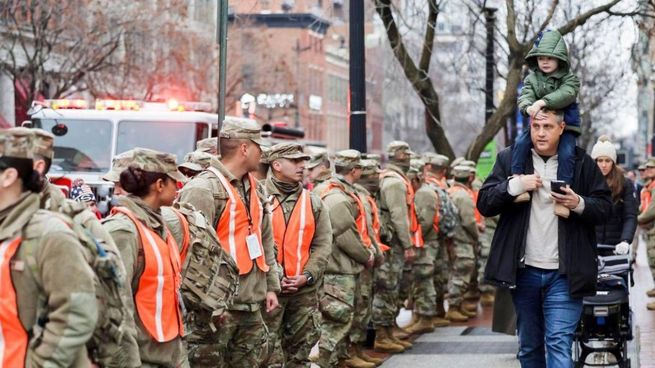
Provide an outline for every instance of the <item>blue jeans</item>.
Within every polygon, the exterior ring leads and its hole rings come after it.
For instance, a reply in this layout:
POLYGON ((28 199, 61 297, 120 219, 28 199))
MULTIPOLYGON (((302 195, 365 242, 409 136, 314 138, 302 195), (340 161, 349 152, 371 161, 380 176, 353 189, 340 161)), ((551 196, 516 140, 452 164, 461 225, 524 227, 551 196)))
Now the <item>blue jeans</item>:
POLYGON ((522 368, 565 368, 572 367, 572 343, 575 330, 581 316, 583 306, 581 298, 570 298, 567 277, 559 274, 558 270, 545 270, 527 266, 518 271, 517 286, 512 292, 512 296, 517 316, 517 325, 520 348, 519 357, 522 368))

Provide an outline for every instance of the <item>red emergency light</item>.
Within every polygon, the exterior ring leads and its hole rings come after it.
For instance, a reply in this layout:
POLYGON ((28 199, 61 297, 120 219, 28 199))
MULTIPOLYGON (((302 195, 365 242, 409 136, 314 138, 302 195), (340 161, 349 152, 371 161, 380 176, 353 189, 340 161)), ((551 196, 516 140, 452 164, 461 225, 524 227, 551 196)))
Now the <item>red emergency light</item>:
POLYGON ((80 99, 53 99, 49 100, 45 100, 46 105, 53 109, 88 109, 88 104, 86 100, 80 99))

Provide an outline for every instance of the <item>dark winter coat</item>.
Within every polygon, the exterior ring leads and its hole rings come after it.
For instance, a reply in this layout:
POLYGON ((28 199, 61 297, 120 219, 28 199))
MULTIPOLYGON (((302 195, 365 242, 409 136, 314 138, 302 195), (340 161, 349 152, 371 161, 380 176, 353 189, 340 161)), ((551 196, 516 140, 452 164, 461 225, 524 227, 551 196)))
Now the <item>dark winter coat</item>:
MULTIPOLYGON (((528 107, 538 100, 544 100, 546 108, 559 110, 563 109, 576 102, 580 86, 580 80, 571 72, 567 47, 562 35, 556 30, 544 32, 535 42, 533 47, 526 57, 526 61, 531 71, 524 81, 518 101, 518 106, 521 112, 525 114, 528 107), (549 74, 545 74, 538 69, 537 56, 546 56, 558 59, 558 70, 549 74)), ((572 114, 575 121, 567 120, 567 129, 580 133, 579 115, 572 114)))
MULTIPOLYGON (((594 161, 581 148, 576 148, 574 176, 572 190, 584 199, 585 205, 584 212, 580 216, 572 211, 568 219, 559 218, 558 227, 559 253, 559 273, 567 275, 571 297, 594 295, 596 290, 597 264, 595 226, 605 222, 610 211, 611 203, 611 194, 604 178, 594 161)), ((510 195, 507 190, 511 169, 511 148, 507 148, 499 153, 495 164, 491 173, 480 190, 477 207, 483 216, 488 217, 500 215, 498 226, 494 235, 485 272, 485 281, 500 287, 515 288, 518 268, 525 267, 524 261, 525 247, 531 206, 531 202, 523 203, 513 203, 515 197, 510 195)), ((532 156, 527 159, 526 174, 533 174, 532 156)))
POLYGON ((615 245, 623 241, 631 243, 634 237, 637 225, 638 206, 634 191, 634 186, 632 181, 626 177, 620 199, 612 204, 609 220, 605 224, 596 226, 596 239, 598 244, 604 244, 615 245))

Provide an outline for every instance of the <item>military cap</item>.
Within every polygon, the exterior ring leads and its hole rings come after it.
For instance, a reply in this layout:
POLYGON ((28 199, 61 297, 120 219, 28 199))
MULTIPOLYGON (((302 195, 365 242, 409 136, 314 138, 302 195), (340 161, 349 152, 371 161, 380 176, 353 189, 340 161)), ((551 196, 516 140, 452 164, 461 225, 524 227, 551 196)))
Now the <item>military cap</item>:
POLYGON ((423 154, 422 159, 426 164, 430 164, 434 166, 441 167, 447 167, 450 161, 448 157, 447 156, 431 152, 427 152, 423 154))
POLYGON ((643 163, 638 166, 638 170, 645 170, 647 168, 645 163, 643 163))
POLYGON ((172 154, 166 153, 144 148, 135 148, 133 157, 129 167, 136 167, 144 171, 149 172, 166 174, 173 179, 180 182, 184 182, 187 180, 185 176, 177 170, 176 156, 172 154))
POLYGON ((461 164, 466 159, 463 157, 457 157, 452 161, 450 165, 451 169, 452 169, 457 166, 461 164))
POLYGON ((22 128, 15 128, 4 130, 0 130, 0 157, 6 157, 28 159, 33 159, 34 141, 34 132, 30 129, 20 127, 22 128))
POLYGON ((214 154, 217 153, 217 138, 215 137, 209 137, 211 138, 206 138, 196 142, 196 150, 202 152, 214 154))
POLYGON ((269 157, 270 151, 270 147, 264 146, 260 146, 262 152, 260 158, 260 163, 263 164, 269 165, 271 161, 270 161, 269 157))
POLYGON ((645 164, 646 168, 655 168, 655 157, 649 157, 645 164))
POLYGON ((363 159, 359 162, 362 168, 362 175, 366 175, 366 176, 379 174, 382 171, 379 169, 379 165, 375 160, 367 159, 363 159))
MULTIPOLYGON (((33 150, 34 155, 38 155, 42 157, 47 158, 52 160, 54 157, 54 136, 53 134, 42 129, 34 128, 30 130, 34 133, 33 150)), ((10 128, 13 129, 24 129, 22 128, 10 128)))
POLYGON ((106 174, 102 176, 103 180, 116 183, 120 181, 120 176, 121 172, 128 168, 132 161, 134 155, 134 151, 133 149, 121 153, 115 156, 112 160, 112 165, 110 171, 106 174))
POLYGON ((411 176, 412 175, 416 175, 421 174, 425 165, 425 161, 418 159, 411 159, 410 162, 410 167, 407 174, 411 176))
POLYGON ((306 168, 311 170, 319 165, 324 162, 329 160, 328 152, 325 148, 319 147, 314 147, 306 146, 305 151, 310 157, 310 158, 306 165, 306 168))
POLYGON ((184 158, 184 162, 178 165, 178 169, 183 168, 189 169, 195 171, 201 171, 208 167, 213 156, 209 153, 200 151, 194 151, 186 154, 184 158))
POLYGON ((285 159, 295 160, 296 159, 309 160, 310 156, 304 152, 302 145, 297 143, 291 142, 286 142, 284 143, 279 143, 271 147, 268 156, 268 161, 271 162, 275 160, 284 158, 285 159))
POLYGON ((232 139, 248 139, 259 145, 264 145, 261 135, 261 129, 257 123, 252 120, 248 119, 228 117, 224 121, 219 135, 221 138, 232 139))
POLYGON ((378 166, 380 165, 382 160, 382 156, 380 154, 372 153, 365 153, 364 155, 363 153, 363 158, 368 159, 366 160, 371 160, 375 161, 378 165, 378 166))
POLYGON ((469 177, 471 173, 471 169, 469 166, 459 165, 457 166, 456 166, 452 169, 452 173, 453 177, 458 178, 467 178, 469 177))
POLYGON ((461 165, 475 168, 476 167, 476 163, 474 161, 468 160, 464 160, 460 162, 459 165, 461 165))
POLYGON ((393 156, 398 152, 405 152, 410 155, 410 156, 415 154, 410 148, 409 144, 403 141, 393 141, 388 144, 387 149, 387 153, 389 156, 393 156))
POLYGON ((361 166, 361 154, 359 151, 352 149, 343 150, 336 153, 335 158, 335 166, 338 166, 348 168, 353 168, 357 166, 361 166))

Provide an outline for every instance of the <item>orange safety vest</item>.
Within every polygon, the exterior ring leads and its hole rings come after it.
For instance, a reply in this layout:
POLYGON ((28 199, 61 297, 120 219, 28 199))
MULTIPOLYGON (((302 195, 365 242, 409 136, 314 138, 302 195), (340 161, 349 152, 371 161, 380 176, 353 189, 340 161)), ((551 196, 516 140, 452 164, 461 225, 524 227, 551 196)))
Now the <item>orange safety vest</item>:
POLYGON ((183 234, 182 245, 181 243, 179 247, 181 262, 181 264, 184 265, 186 257, 191 241, 189 224, 185 217, 177 209, 171 208, 172 211, 177 215, 183 234))
POLYGON ((396 177, 402 180, 405 185, 407 194, 406 195, 406 200, 408 208, 408 221, 411 239, 414 246, 418 248, 424 248, 424 242, 421 228, 417 218, 414 200, 415 194, 410 182, 410 181, 401 175, 393 171, 386 170, 380 174, 380 179, 387 177, 396 177))
POLYGON ((477 192, 475 192, 469 188, 458 185, 454 185, 453 187, 449 188, 448 193, 452 195, 453 194, 457 192, 462 190, 466 191, 472 200, 474 204, 474 213, 475 219, 477 224, 481 224, 482 220, 482 215, 478 212, 476 204, 477 204, 477 192))
POLYGON ((473 193, 474 209, 474 214, 476 221, 477 225, 481 225, 483 221, 483 218, 479 211, 477 207, 479 192, 478 190, 471 190, 472 195, 473 193))
POLYGON ((165 226, 167 241, 163 240, 156 232, 149 228, 142 222, 128 209, 124 207, 116 207, 112 209, 112 214, 121 213, 127 216, 136 226, 144 256, 144 269, 139 281, 138 287, 134 294, 137 313, 146 330, 154 340, 160 343, 168 342, 184 334, 182 318, 179 301, 179 295, 181 264, 178 246, 174 238, 165 226))
POLYGON ((652 200, 652 194, 651 192, 654 186, 655 186, 655 182, 651 183, 646 187, 643 187, 640 194, 641 203, 640 206, 640 213, 642 213, 646 211, 652 200))
POLYGON ((266 262, 261 233, 263 216, 263 207, 256 192, 257 184, 256 180, 252 175, 248 174, 250 189, 249 209, 247 209, 237 190, 230 183, 217 169, 210 167, 208 169, 216 175, 228 194, 228 199, 225 204, 225 209, 219 219, 216 230, 218 239, 225 251, 229 252, 237 264, 240 276, 247 274, 253 269, 253 263, 256 263, 258 268, 265 273, 270 269, 266 262), (247 238, 254 234, 258 240, 261 256, 255 258, 255 262, 251 259, 247 244, 247 238))
POLYGON ((362 242, 366 247, 370 247, 372 243, 368 233, 368 229, 366 219, 366 215, 365 208, 361 200, 357 194, 347 192, 343 186, 339 184, 333 182, 329 182, 327 187, 323 191, 321 194, 321 198, 324 198, 331 190, 336 189, 341 191, 350 196, 356 203, 359 213, 359 214, 355 220, 356 226, 361 238, 362 242))
POLYGON ((3 242, 0 246, 0 356, 0 367, 24 367, 27 352, 29 337, 18 316, 17 295, 11 277, 11 267, 12 259, 19 247, 22 239, 19 237, 3 242))
POLYGON ((440 180, 436 178, 429 175, 428 175, 425 177, 425 181, 430 184, 433 184, 437 186, 442 189, 447 190, 448 188, 445 178, 443 178, 440 180))
POLYGON ((273 235, 278 248, 278 263, 282 265, 287 276, 297 276, 301 274, 309 258, 311 245, 315 230, 315 221, 312 210, 310 195, 308 190, 302 189, 300 196, 296 202, 287 223, 280 202, 273 195, 274 207, 272 214, 273 230, 273 235))
POLYGON ((381 251, 385 252, 391 249, 388 245, 382 243, 381 238, 381 223, 379 215, 379 211, 375 199, 371 196, 367 197, 368 202, 371 207, 372 217, 372 227, 374 231, 374 235, 377 242, 381 251))

